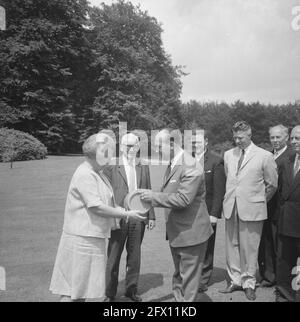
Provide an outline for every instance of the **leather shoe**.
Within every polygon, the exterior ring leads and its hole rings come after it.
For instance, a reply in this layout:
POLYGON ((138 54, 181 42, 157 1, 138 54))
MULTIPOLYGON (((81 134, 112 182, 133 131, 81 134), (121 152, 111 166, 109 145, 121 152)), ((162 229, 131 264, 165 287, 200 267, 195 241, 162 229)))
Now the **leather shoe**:
POLYGON ((114 302, 115 301, 115 297, 112 297, 106 296, 103 301, 104 302, 114 302))
POLYGON ((264 288, 271 287, 275 285, 275 283, 270 282, 266 280, 262 280, 259 284, 260 287, 264 288))
POLYGON ((248 300, 253 301, 257 298, 256 297, 255 290, 251 288, 246 288, 245 289, 244 288, 245 294, 248 300))
POLYGON ((287 299, 277 290, 274 291, 275 295, 275 302, 289 302, 288 299, 287 299))
POLYGON ((231 284, 227 286, 227 288, 223 290, 219 290, 219 292, 224 294, 231 293, 236 291, 240 291, 243 290, 241 286, 231 283, 231 284))
POLYGON ((198 290, 199 293, 203 293, 207 291, 208 289, 206 285, 201 285, 198 290))
POLYGON ((138 295, 134 293, 129 294, 127 293, 126 292, 125 296, 132 300, 134 302, 141 302, 142 300, 142 298, 138 295))

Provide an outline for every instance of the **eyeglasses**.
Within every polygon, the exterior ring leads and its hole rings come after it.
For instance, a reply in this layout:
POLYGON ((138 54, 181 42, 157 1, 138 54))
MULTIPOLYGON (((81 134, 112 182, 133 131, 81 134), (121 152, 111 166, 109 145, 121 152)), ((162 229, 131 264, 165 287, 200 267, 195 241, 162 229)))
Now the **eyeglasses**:
POLYGON ((136 145, 123 145, 126 147, 127 151, 128 151, 132 149, 136 151, 139 150, 139 145, 135 144, 136 145))

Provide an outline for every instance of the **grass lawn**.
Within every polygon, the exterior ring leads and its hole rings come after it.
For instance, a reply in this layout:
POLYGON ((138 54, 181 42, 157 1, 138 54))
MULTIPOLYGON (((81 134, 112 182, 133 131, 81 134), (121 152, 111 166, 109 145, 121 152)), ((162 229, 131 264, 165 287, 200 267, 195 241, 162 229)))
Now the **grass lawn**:
MULTIPOLYGON (((0 203, 1 207, 0 218, 0 265, 6 269, 6 291, 0 291, 0 302, 14 301, 57 301, 58 297, 53 295, 48 291, 53 267, 63 223, 63 215, 65 200, 71 176, 78 165, 83 161, 83 157, 75 156, 69 157, 51 156, 46 160, 15 162, 12 170, 9 164, 0 163, 0 203)), ((152 232, 146 232, 142 247, 142 262, 139 291, 144 301, 167 301, 171 299, 171 281, 173 270, 173 265, 167 241, 165 241, 165 228, 163 211, 156 208, 157 226, 152 232)), ((224 235, 224 221, 220 220, 218 225, 215 255, 215 269, 209 290, 200 297, 202 301, 246 301, 243 291, 227 295, 220 294, 217 290, 226 287, 224 235)), ((159 190, 163 176, 164 169, 157 167, 151 167, 152 187, 159 190)), ((127 301, 123 296, 124 290, 125 252, 124 250, 120 270, 120 281, 118 295, 119 301, 127 301)), ((273 288, 270 289, 257 289, 257 301, 274 301, 273 288)))

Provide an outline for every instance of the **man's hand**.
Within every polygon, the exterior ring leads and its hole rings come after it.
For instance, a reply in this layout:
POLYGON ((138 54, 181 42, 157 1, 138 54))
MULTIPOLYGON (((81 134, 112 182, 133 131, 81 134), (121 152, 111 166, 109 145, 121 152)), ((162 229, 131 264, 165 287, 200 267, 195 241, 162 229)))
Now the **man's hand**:
POLYGON ((146 225, 146 227, 149 231, 150 230, 154 229, 156 224, 155 220, 149 220, 146 225))
POLYGON ((218 221, 217 217, 213 216, 210 216, 210 221, 212 225, 218 224, 217 223, 217 219, 218 221))
POLYGON ((141 200, 143 200, 145 202, 151 203, 153 198, 153 192, 150 190, 145 190, 147 191, 143 191, 141 194, 141 200))

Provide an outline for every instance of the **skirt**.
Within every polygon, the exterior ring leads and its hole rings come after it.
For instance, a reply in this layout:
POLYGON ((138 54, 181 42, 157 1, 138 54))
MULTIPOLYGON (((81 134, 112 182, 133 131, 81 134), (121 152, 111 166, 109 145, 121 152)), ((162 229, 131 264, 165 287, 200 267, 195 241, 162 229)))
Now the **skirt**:
POLYGON ((105 294, 105 280, 106 258, 106 241, 102 238, 78 236, 68 234, 63 232, 60 241, 53 271, 53 273, 50 285, 50 291, 54 294, 69 296, 73 299, 87 299, 102 298, 105 294))

